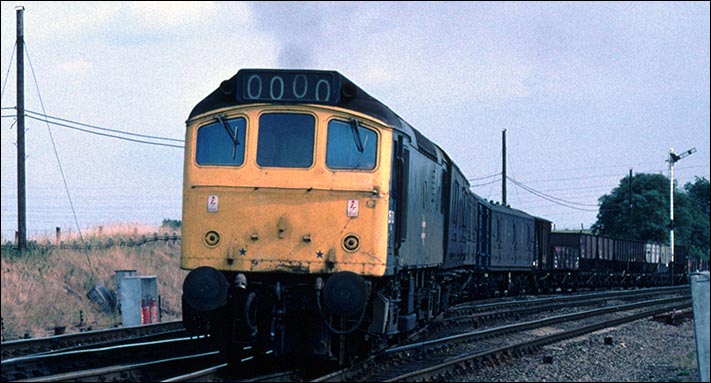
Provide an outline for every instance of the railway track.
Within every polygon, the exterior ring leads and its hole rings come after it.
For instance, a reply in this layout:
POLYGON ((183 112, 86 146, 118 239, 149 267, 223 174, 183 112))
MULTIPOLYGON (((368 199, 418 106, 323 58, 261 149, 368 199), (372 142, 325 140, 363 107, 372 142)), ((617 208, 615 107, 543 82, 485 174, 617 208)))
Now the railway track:
POLYGON ((216 365, 220 366, 221 359, 216 351, 201 353, 193 353, 184 356, 160 359, 147 362, 109 365, 104 367, 80 370, 25 379, 17 380, 23 382, 64 382, 68 381, 79 382, 122 381, 164 381, 166 377, 172 377, 178 374, 193 374, 195 369, 207 369, 216 365))
POLYGON ((183 336, 187 336, 181 321, 173 321, 137 326, 105 329, 40 338, 25 339, 2 342, 1 347, 1 357, 2 361, 12 358, 51 352, 75 350, 89 347, 125 343, 129 341, 142 341, 163 339, 183 336))
POLYGON ((652 296, 667 292, 670 293, 687 292, 688 288, 687 284, 681 286, 669 286, 653 288, 626 290, 608 290, 597 292, 589 292, 545 297, 535 296, 512 297, 505 299, 486 301, 475 301, 458 304, 449 308, 448 313, 448 318, 453 318, 472 315, 483 312, 494 312, 498 309, 509 310, 514 307, 539 307, 543 304, 553 309, 555 304, 562 306, 569 302, 577 305, 586 300, 598 299, 602 300, 607 299, 633 299, 640 296, 652 296))
POLYGON ((298 382, 303 381, 303 370, 289 370, 266 373, 259 373, 251 376, 239 378, 223 374, 228 364, 221 364, 207 369, 201 370, 191 373, 177 376, 167 379, 162 380, 162 382, 220 382, 224 381, 235 382, 298 382))
POLYGON ((436 329, 428 336, 444 336, 448 333, 453 334, 459 332, 464 328, 475 329, 496 323, 514 322, 524 318, 530 318, 541 317, 547 313, 559 310, 580 310, 593 307, 602 307, 614 301, 624 302, 642 299, 647 297, 672 296, 689 296, 688 286, 666 287, 634 290, 608 291, 593 293, 587 293, 570 296, 557 296, 541 298, 537 297, 533 298, 528 297, 498 302, 480 304, 473 302, 457 305, 450 308, 446 317, 429 327, 436 329))
MULTIPOLYGON (((410 338, 408 344, 390 348, 346 370, 319 377, 314 381, 352 381, 402 379, 417 380, 425 377, 398 375, 398 371, 438 371, 435 376, 439 379, 457 366, 474 366, 536 349, 541 345, 557 341, 555 337, 569 337, 577 327, 591 330, 592 324, 580 324, 588 315, 607 316, 602 323, 612 323, 621 319, 612 317, 624 310, 640 310, 651 302, 650 296, 666 296, 665 306, 652 313, 637 313, 641 318, 673 310, 671 303, 690 305, 688 286, 673 288, 650 289, 581 294, 573 296, 538 298, 510 298, 476 302, 451 307, 447 317, 410 338), (545 334, 549 339, 541 338, 548 330, 555 327, 564 335, 545 334), (462 345, 475 345, 479 349, 464 351, 462 345), (551 317, 541 318, 546 312, 551 317), (626 302, 647 299, 636 303, 626 302), (553 315, 562 310, 565 314, 553 315), (607 307, 612 302, 621 303, 607 307), (445 367, 453 362, 455 367, 445 367), (444 366, 437 367, 435 361, 444 366)), ((79 338, 73 342, 50 339, 16 342, 14 352, 24 356, 2 359, 2 381, 299 381, 311 378, 316 375, 305 376, 302 370, 279 371, 279 363, 263 367, 253 360, 245 360, 238 371, 228 370, 210 340, 181 337, 182 325, 176 322, 158 325, 142 326, 144 334, 132 333, 122 340, 120 334, 128 329, 107 329, 101 334, 72 334, 52 338, 79 338), (35 348, 41 348, 39 353, 30 353, 35 348), (81 336, 91 336, 80 342, 81 336)))
MULTIPOLYGON (((160 361, 168 361, 172 359, 211 353, 213 359, 218 357, 217 351, 212 343, 206 338, 183 337, 179 338, 174 337, 169 339, 155 340, 137 342, 133 339, 128 343, 105 345, 95 345, 88 348, 84 347, 80 349, 67 349, 7 359, 2 361, 2 381, 54 381, 79 380, 86 381, 107 380, 112 380, 116 376, 123 376, 122 380, 131 377, 144 376, 149 371, 161 371, 158 367, 153 369, 143 368, 142 365, 160 361)), ((157 374, 150 377, 161 376, 157 374)), ((140 380, 153 380, 141 378, 140 380)))
POLYGON ((289 371, 279 371, 278 365, 264 366, 256 364, 252 358, 245 358, 237 371, 228 368, 213 342, 207 337, 170 337, 166 334, 167 339, 140 341, 136 339, 127 339, 116 344, 96 344, 89 346, 70 349, 68 348, 7 359, 2 362, 2 382, 30 382, 83 381, 87 382, 104 381, 192 381, 198 382, 215 381, 239 381, 299 381, 299 370, 289 371))
POLYGON ((352 367, 312 380, 320 381, 449 381, 451 377, 465 370, 469 371, 487 363, 497 363, 527 353, 534 352, 546 345, 624 323, 691 306, 690 297, 685 298, 671 297, 659 299, 648 299, 640 302, 617 305, 555 316, 462 333, 391 348, 352 367))

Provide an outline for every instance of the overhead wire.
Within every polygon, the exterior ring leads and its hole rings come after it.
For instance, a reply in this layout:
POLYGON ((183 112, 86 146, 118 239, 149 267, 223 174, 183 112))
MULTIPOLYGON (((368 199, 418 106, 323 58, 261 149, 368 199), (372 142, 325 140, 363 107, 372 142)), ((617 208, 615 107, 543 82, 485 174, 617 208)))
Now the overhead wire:
POLYGON ((506 178, 512 181, 511 182, 525 190, 539 197, 559 205, 573 209, 584 211, 598 211, 601 209, 590 209, 577 207, 570 205, 589 206, 594 206, 598 207, 598 205, 589 204, 585 204, 576 202, 569 201, 541 192, 523 184, 516 180, 510 177, 506 178))
POLYGON ((477 181, 494 177, 498 176, 502 173, 497 173, 486 176, 476 178, 472 178, 466 179, 471 182, 476 181, 477 181))
MULTIPOLYGON (((83 235, 78 220, 75 208, 71 196, 61 162, 49 123, 46 124, 53 149, 58 165, 65 189, 70 205, 81 243, 84 244, 83 235)), ((40 93, 39 86, 31 60, 29 52, 27 48, 27 43, 24 46, 28 61, 36 87, 38 98, 44 114, 46 114, 46 110, 40 93)), ((94 269, 88 252, 84 251, 92 274, 94 274, 94 269)))
MULTIPOLYGON (((139 143, 178 148, 183 149, 185 146, 158 142, 142 140, 132 138, 124 137, 114 134, 103 133, 66 124, 50 120, 50 119, 57 120, 77 125, 107 132, 111 132, 131 136, 145 138, 153 140, 161 140, 173 142, 185 142, 181 139, 169 138, 135 133, 114 129, 104 128, 94 125, 87 124, 41 113, 25 109, 26 117, 39 121, 54 125, 84 132, 101 136, 119 139, 139 143)), ((2 118, 16 118, 16 115, 3 115, 2 118)), ((1 109, 16 109, 9 107, 4 107, 1 109)))
POLYGON ((497 183, 501 181, 501 179, 495 179, 491 181, 485 183, 477 184, 470 185, 470 187, 477 187, 486 186, 492 184, 497 183))
MULTIPOLYGON (((507 168, 510 169, 509 171, 512 177, 513 177, 514 173, 513 174, 514 168, 511 164, 512 162, 510 158, 509 161, 507 168)), ((516 196, 518 199, 519 204, 521 204, 521 198, 517 188, 515 190, 516 196)), ((510 178, 507 174, 506 179, 510 179, 511 177, 510 178)), ((502 204, 503 202, 503 192, 502 194, 502 204)), ((502 172, 502 177, 503 175, 503 170, 502 172)), ((507 204, 509 204, 508 202, 507 200, 507 204)), ((508 198, 508 197, 509 196, 505 197, 508 198)))
MULTIPOLYGON (((97 132, 73 126, 36 117, 29 115, 25 116, 27 117, 36 120, 63 127, 84 132, 101 136, 113 138, 139 143, 161 146, 171 147, 183 149, 185 146, 168 144, 164 143, 141 140, 131 138, 123 137, 116 135, 97 132)), ((110 130, 105 128, 104 128, 104 130, 110 130)))
MULTIPOLYGON (((598 204, 581 203, 568 200, 540 191, 519 181, 512 177, 506 176, 515 185, 525 190, 534 196, 552 203, 575 210, 592 212, 607 211, 614 211, 620 209, 606 209, 600 210, 598 204), (584 207, 598 207, 595 209, 589 209, 584 207)), ((580 179, 615 177, 619 177, 619 174, 605 174, 599 175, 575 177, 571 177, 555 179, 537 180, 537 182, 553 182, 568 181, 580 179)), ((501 181, 501 177, 484 183, 469 185, 472 188, 487 186, 495 184, 501 181)), ((590 190, 590 187, 585 186, 576 188, 561 188, 550 190, 553 191, 590 190)), ((469 181, 479 180, 483 180, 503 175, 501 173, 497 173, 491 175, 469 179, 469 181)), ((605 194, 605 190, 598 194, 591 197, 599 197, 605 194)), ((551 205, 540 205, 534 207, 543 208, 551 205)), ((689 166, 689 168, 705 167, 703 165, 699 166, 689 166)), ((579 168, 565 170, 568 171, 577 171, 579 168)), ((521 204, 521 198, 519 195, 519 201, 521 204)), ((575 196, 580 197, 579 193, 575 196)))
MULTIPOLYGON (((493 187, 494 182, 490 182, 492 183, 489 183, 489 188, 488 193, 486 199, 487 200, 491 199, 491 198, 493 187)), ((497 156, 497 161, 495 169, 499 170, 500 159, 501 158, 497 156)), ((502 172, 498 172, 498 174, 502 174, 502 172)))
MULTIPOLYGON (((184 146, 133 139, 110 134, 105 134, 60 123, 51 120, 56 120, 89 128, 104 131, 142 138, 168 141, 175 142, 184 142, 184 140, 178 139, 155 136, 134 133, 112 129, 104 128, 54 116, 47 115, 46 113, 39 113, 25 108, 26 116, 35 120, 42 121, 46 123, 81 131, 88 133, 140 143, 179 148, 183 150, 184 146), (29 115, 31 114, 44 118, 44 119, 29 115)), ((4 95, 17 44, 15 42, 3 84, 0 99, 5 96, 4 95)), ((16 118, 16 115, 2 115, 1 118, 16 118)), ((2 110, 16 110, 16 107, 2 107, 2 110)), ((28 55, 28 62, 32 68, 31 61, 28 55)), ((28 52, 27 48, 25 43, 25 52, 28 52)), ((50 130, 50 137, 54 143, 50 130)), ((40 100, 44 110, 44 106, 41 99, 40 100)), ((36 77, 35 77, 35 83, 37 87, 36 77)), ((34 71, 32 67, 33 75, 34 77, 34 71)))
POLYGON ((35 114, 45 118, 59 120, 65 122, 74 124, 99 130, 112 132, 122 134, 139 137, 153 139, 163 140, 175 142, 184 142, 183 139, 168 138, 164 137, 141 134, 123 131, 114 129, 104 128, 97 126, 74 121, 54 116, 43 114, 26 109, 24 110, 31 114, 35 114))
POLYGON ((4 95, 5 87, 7 82, 9 78, 9 72, 12 66, 12 64, 17 43, 15 42, 14 46, 13 44, 13 49, 9 63, 8 69, 6 73, 5 79, 3 82, 2 90, 0 94, 0 101, 4 95))

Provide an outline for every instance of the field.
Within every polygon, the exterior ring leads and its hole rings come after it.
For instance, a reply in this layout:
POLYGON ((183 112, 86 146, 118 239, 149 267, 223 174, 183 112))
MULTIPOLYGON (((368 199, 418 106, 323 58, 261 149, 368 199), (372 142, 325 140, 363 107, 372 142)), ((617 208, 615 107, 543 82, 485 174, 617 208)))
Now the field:
POLYGON ((181 295, 182 283, 187 272, 179 269, 181 240, 149 240, 139 245, 141 238, 155 238, 156 233, 161 239, 166 234, 172 237, 174 233, 179 237, 180 229, 165 224, 159 228, 137 225, 119 225, 111 227, 99 227, 82 233, 84 246, 78 234, 67 233, 60 236, 60 241, 66 245, 57 249, 57 238, 28 238, 28 241, 36 242, 38 246, 32 246, 22 258, 12 247, 3 246, 1 258, 2 274, 1 282, 2 340, 6 341, 25 337, 44 337, 54 335, 56 327, 65 327, 66 334, 121 326, 121 316, 116 312, 106 313, 100 305, 88 298, 88 293, 95 287, 103 284, 111 293, 116 294, 115 270, 136 270, 136 275, 156 276, 160 301, 162 322, 181 319, 181 295), (75 241, 79 246, 73 249, 75 241), (92 246, 87 249, 87 242, 92 246))

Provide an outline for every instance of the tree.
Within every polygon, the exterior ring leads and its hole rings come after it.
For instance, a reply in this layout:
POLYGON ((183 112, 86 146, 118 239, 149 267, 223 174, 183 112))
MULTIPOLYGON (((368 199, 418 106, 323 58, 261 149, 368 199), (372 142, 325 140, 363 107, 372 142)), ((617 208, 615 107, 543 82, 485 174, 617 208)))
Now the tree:
POLYGON ((669 217, 669 179, 661 174, 635 174, 631 180, 631 193, 630 191, 630 176, 622 178, 619 186, 612 190, 610 194, 606 194, 599 198, 600 207, 597 217, 597 221, 593 226, 593 230, 601 234, 617 238, 640 240, 659 242, 664 242, 668 231, 669 217))
MULTIPOLYGON (((627 176, 621 179, 620 185, 599 199, 600 207, 597 217, 597 221, 592 228, 595 232, 612 237, 645 241, 668 243, 670 227, 669 200, 669 178, 660 174, 643 174, 635 174, 631 179, 627 176)), ((688 255, 708 259, 710 248, 709 219, 711 212, 711 196, 708 179, 697 177, 694 183, 687 183, 682 192, 674 190, 675 244, 688 247, 688 255)))
POLYGON ((689 225, 684 227, 684 235, 683 237, 688 248, 689 256, 697 257, 708 260, 711 249, 710 219, 711 213, 711 190, 709 181, 704 178, 696 177, 694 183, 689 182, 684 186, 686 201, 685 212, 689 219, 689 225))

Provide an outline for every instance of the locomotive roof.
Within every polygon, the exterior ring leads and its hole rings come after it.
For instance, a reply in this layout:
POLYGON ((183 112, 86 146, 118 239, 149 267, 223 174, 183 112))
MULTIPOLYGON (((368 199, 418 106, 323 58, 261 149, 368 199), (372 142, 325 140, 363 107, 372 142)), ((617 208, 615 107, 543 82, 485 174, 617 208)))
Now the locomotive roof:
POLYGON ((220 86, 197 104, 190 113, 189 118, 217 109, 226 107, 258 103, 289 104, 319 104, 336 106, 359 112, 379 119, 397 128, 402 128, 401 122, 407 124, 389 108, 381 102, 373 97, 337 71, 307 70, 247 69, 241 69, 234 76, 222 82, 220 86), (319 85, 332 87, 336 90, 327 97, 319 97, 318 90, 319 85), (280 97, 274 95, 275 83, 277 88, 277 93, 280 97), (265 82, 269 82, 269 93, 266 89, 265 82), (251 85, 254 89, 254 93, 250 90, 251 85), (291 79, 291 83, 285 85, 291 79), (259 94, 254 96, 258 90, 259 94))
POLYGON ((235 75, 221 83, 219 87, 198 103, 190 113, 189 119, 209 111, 232 106, 265 103, 282 105, 309 104, 331 105, 359 112, 377 118, 409 136, 413 144, 417 146, 423 154, 439 162, 441 156, 447 154, 384 104, 370 95, 350 80, 337 71, 319 70, 271 69, 241 69, 235 75))

